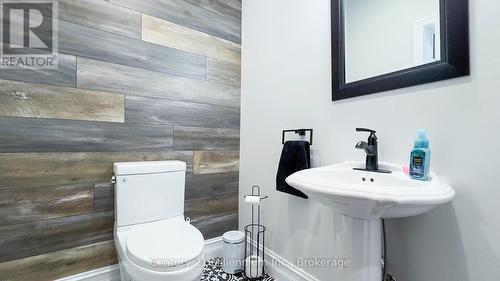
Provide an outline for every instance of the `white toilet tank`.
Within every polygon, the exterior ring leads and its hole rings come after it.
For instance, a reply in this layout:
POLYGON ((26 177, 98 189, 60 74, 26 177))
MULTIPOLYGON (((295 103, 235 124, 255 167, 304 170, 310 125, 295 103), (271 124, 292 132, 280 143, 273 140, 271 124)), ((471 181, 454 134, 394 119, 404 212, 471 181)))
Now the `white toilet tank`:
POLYGON ((117 227, 143 223, 180 216, 184 214, 185 179, 186 163, 179 161, 154 161, 152 162, 130 162, 114 163, 113 167, 116 181, 115 190, 115 221, 117 227))

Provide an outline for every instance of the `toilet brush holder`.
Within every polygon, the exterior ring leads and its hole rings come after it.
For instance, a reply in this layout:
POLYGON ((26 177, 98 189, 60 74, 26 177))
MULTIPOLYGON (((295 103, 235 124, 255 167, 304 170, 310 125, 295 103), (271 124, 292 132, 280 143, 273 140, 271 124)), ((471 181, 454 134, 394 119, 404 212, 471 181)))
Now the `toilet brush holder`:
POLYGON ((251 224, 244 227, 245 237, 245 260, 244 277, 249 280, 259 280, 263 278, 265 273, 265 237, 266 227, 261 224, 260 221, 261 212, 260 205, 263 199, 268 197, 261 197, 260 188, 257 184, 252 187, 252 194, 245 196, 245 202, 251 205, 251 224))

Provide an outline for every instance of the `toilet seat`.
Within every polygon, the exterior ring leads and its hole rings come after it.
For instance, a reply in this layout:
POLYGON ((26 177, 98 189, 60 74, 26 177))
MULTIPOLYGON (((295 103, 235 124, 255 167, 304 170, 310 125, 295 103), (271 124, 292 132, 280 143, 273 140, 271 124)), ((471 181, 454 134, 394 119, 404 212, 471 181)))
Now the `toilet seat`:
POLYGON ((169 220, 167 219, 138 226, 130 230, 127 241, 126 250, 127 255, 132 262, 142 267, 155 271, 165 272, 181 270, 183 268, 189 267, 197 263, 204 253, 204 239, 201 233, 198 229, 186 222, 177 220, 169 220))

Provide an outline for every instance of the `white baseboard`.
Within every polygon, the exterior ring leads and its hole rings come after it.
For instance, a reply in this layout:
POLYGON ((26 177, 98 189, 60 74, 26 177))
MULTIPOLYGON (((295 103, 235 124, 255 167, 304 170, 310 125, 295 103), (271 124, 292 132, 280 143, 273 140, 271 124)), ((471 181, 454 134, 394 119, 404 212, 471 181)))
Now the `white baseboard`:
POLYGON ((120 281, 119 265, 114 265, 105 267, 78 274, 60 279, 54 281, 120 281))
MULTIPOLYGON (((320 281, 320 280, 309 274, 292 263, 270 250, 266 248, 265 252, 266 256, 267 265, 266 269, 269 274, 274 277, 276 281, 320 281)), ((120 276, 118 264, 86 272, 56 280, 57 281, 120 281, 120 276)), ((206 260, 222 256, 222 237, 219 237, 211 239, 205 241, 205 256, 206 260)))
POLYGON ((266 248, 265 250, 266 262, 267 265, 266 270, 269 275, 274 277, 276 281, 320 281, 320 280, 306 272, 289 261, 283 258, 274 252, 266 248))

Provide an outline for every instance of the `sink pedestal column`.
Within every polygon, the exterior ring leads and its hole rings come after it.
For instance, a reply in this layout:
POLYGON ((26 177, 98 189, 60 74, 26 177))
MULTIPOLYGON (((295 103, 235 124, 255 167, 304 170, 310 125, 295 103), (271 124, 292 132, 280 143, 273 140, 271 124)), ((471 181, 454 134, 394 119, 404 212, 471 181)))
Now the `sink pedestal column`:
POLYGON ((336 225, 338 229, 336 233, 337 246, 339 247, 337 254, 338 257, 350 258, 351 262, 351 266, 346 270, 342 271, 341 278, 342 281, 382 281, 382 265, 381 260, 382 250, 381 223, 380 219, 367 220, 350 217, 343 215, 338 215, 336 225))

